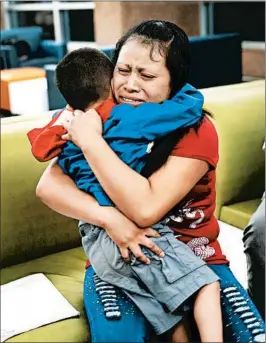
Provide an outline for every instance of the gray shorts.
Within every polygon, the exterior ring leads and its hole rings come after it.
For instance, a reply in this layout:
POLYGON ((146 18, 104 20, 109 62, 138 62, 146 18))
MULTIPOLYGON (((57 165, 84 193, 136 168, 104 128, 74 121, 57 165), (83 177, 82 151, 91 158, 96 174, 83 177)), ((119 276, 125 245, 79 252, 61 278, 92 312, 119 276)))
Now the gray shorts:
POLYGON ((132 300, 141 311, 153 327, 157 334, 161 334, 169 330, 182 319, 185 313, 189 308, 186 301, 202 287, 215 281, 219 280, 216 274, 206 265, 204 261, 195 256, 189 247, 175 238, 173 232, 168 226, 161 224, 155 224, 152 228, 160 232, 161 238, 150 238, 165 252, 165 257, 161 258, 156 255, 146 248, 142 248, 143 253, 152 261, 149 265, 143 263, 131 256, 131 263, 129 264, 124 261, 117 246, 103 229, 89 224, 83 224, 79 226, 83 247, 97 275, 104 281, 121 288, 132 300))

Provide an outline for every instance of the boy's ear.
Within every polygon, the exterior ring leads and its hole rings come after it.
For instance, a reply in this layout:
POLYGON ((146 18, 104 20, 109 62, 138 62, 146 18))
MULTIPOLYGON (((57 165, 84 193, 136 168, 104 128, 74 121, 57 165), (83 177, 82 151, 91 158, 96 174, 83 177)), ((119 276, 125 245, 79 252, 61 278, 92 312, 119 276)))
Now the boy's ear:
POLYGON ((111 80, 111 87, 113 93, 113 77, 111 80))
POLYGON ((67 104, 66 108, 69 112, 70 111, 74 112, 73 108, 69 105, 67 104))

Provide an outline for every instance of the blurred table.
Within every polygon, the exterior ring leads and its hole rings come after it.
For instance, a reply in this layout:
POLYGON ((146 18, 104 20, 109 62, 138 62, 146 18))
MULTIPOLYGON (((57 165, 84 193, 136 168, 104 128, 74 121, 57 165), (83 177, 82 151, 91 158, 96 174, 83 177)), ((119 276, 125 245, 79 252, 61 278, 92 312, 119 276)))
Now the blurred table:
POLYGON ((1 99, 0 106, 1 110, 8 111, 13 114, 20 115, 38 116, 47 111, 48 111, 47 81, 44 69, 35 67, 24 67, 20 68, 1 70, 1 99))

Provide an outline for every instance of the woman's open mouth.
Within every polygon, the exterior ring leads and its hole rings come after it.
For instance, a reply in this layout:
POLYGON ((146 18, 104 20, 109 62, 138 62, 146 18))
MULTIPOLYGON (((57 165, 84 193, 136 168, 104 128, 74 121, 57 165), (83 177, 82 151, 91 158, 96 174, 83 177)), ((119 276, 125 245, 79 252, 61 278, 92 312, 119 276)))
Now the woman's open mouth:
POLYGON ((134 98, 129 98, 121 96, 120 97, 121 103, 125 103, 137 106, 138 105, 139 105, 144 102, 143 100, 134 98))

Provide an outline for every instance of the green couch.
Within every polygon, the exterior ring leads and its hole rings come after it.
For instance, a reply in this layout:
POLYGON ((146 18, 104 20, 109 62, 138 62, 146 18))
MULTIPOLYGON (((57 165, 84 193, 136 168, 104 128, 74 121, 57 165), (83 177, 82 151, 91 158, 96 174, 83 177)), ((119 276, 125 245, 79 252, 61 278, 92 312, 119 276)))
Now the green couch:
POLYGON ((260 203, 265 187, 264 179, 265 177, 265 155, 262 148, 265 137, 265 80, 250 82, 227 86, 216 87, 202 90, 205 98, 205 107, 211 111, 214 116, 213 121, 216 127, 219 138, 219 152, 220 158, 217 170, 217 182, 216 186, 217 196, 216 216, 222 221, 242 229, 248 224, 250 217, 255 211, 260 203))
MULTIPOLYGON (((46 165, 38 162, 31 156, 30 146, 27 140, 26 134, 31 128, 41 126, 47 121, 47 117, 37 118, 16 117, 1 119, 1 164, 2 168, 1 183, 1 284, 35 273, 44 273, 73 306, 82 313, 80 318, 69 319, 36 329, 12 338, 7 341, 14 342, 89 342, 90 338, 89 328, 84 313, 82 294, 86 258, 80 245, 80 239, 75 221, 54 213, 44 205, 36 198, 35 191, 36 185, 46 165)), ((239 85, 219 87, 202 91, 206 98, 205 106, 215 114, 214 121, 220 137, 220 161, 217 174, 217 216, 222 220, 243 228, 251 214, 255 209, 264 190, 263 174, 264 170, 264 158, 261 149, 264 137, 264 81, 258 81, 239 85)))

